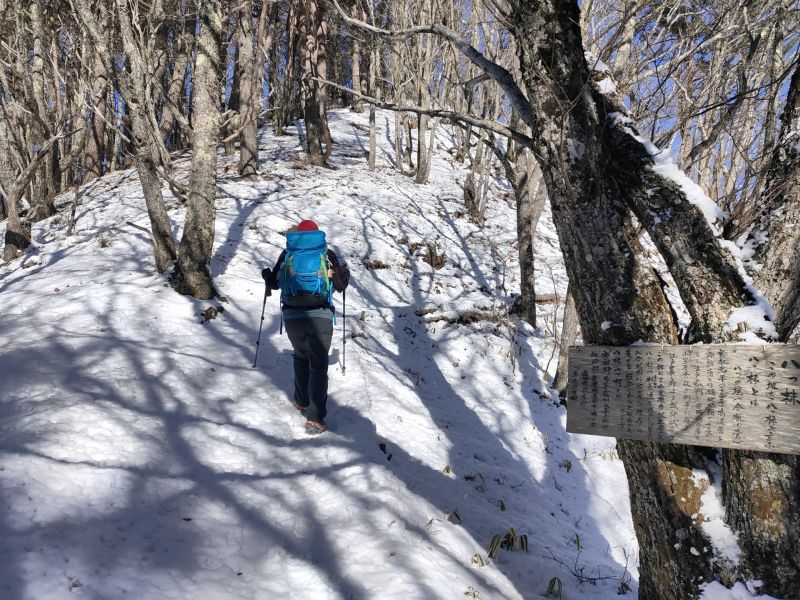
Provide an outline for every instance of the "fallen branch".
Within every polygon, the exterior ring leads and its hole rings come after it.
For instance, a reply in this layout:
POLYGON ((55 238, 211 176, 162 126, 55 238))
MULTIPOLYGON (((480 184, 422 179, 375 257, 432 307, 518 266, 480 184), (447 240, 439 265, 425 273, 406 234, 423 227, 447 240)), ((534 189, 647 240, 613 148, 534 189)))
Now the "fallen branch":
MULTIPOLYGON (((501 323, 504 319, 504 315, 481 309, 469 309, 465 310, 459 310, 447 311, 441 314, 436 315, 423 318, 423 322, 427 323, 444 322, 451 324, 467 325, 482 322, 501 323)), ((422 314, 430 314, 424 312, 422 314)), ((424 311, 427 309, 420 309, 424 311)))
POLYGON ((142 226, 134 223, 130 221, 126 221, 125 223, 130 226, 140 230, 146 233, 155 244, 155 240, 150 230, 145 227, 142 226))

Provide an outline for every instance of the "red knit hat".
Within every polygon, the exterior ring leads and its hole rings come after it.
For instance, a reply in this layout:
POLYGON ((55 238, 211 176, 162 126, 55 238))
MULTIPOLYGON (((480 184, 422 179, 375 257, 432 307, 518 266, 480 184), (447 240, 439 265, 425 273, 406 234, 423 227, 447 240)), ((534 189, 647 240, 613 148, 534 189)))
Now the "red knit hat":
POLYGON ((314 231, 318 230, 317 224, 312 220, 302 220, 297 227, 297 231, 314 231))

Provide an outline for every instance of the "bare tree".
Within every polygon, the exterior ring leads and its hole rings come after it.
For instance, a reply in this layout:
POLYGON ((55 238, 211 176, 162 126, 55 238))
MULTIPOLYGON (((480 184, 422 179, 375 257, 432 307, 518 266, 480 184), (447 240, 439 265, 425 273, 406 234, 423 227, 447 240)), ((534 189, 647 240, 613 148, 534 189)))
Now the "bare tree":
MULTIPOLYGON (((116 0, 116 15, 120 27, 119 31, 127 64, 123 68, 114 57, 95 13, 86 0, 71 0, 73 12, 92 39, 106 72, 112 73, 115 85, 125 99, 132 126, 132 144, 135 165, 141 182, 150 221, 156 268, 160 273, 171 269, 177 257, 170 221, 163 198, 153 147, 163 147, 159 129, 156 125, 152 96, 148 91, 148 62, 145 49, 137 43, 128 3, 123 0, 116 0)), ((154 13, 162 7, 158 0, 151 5, 151 18, 155 17, 154 13)))
MULTIPOLYGON (((272 54, 272 48, 275 43, 275 30, 270 24, 275 22, 278 8, 276 0, 262 0, 256 26, 252 28, 252 20, 247 27, 243 22, 240 31, 240 102, 242 107, 240 117, 241 141, 239 165, 238 169, 241 176, 250 179, 254 178, 258 172, 258 134, 259 118, 262 114, 262 91, 264 67, 267 55, 272 54)), ((270 68, 276 69, 274 62, 270 68)), ((249 7, 252 12, 254 5, 249 7)))
MULTIPOLYGON (((85 66, 88 70, 87 78, 90 83, 90 93, 86 109, 88 114, 87 121, 88 131, 86 149, 83 161, 87 181, 99 177, 105 172, 107 159, 111 159, 107 155, 107 143, 106 128, 110 118, 110 112, 108 108, 107 96, 109 91, 109 76, 106 72, 102 59, 90 43, 88 37, 84 36, 84 49, 83 54, 87 62, 85 66)), ((108 35, 110 30, 110 22, 109 12, 105 4, 100 3, 98 7, 99 12, 98 19, 101 26, 101 31, 108 35)))
POLYGON ((298 28, 300 39, 299 45, 302 68, 301 83, 307 148, 311 163, 320 166, 325 165, 332 150, 332 140, 327 121, 325 91, 324 82, 327 78, 327 23, 324 8, 321 0, 300 0, 300 10, 298 14, 298 28))
POLYGON ((214 297, 216 293, 208 268, 213 248, 215 217, 217 150, 220 138, 221 119, 219 83, 224 67, 223 49, 224 31, 221 0, 209 0, 200 4, 198 14, 199 27, 197 53, 193 75, 192 113, 196 116, 193 122, 190 186, 186 204, 186 215, 183 233, 178 251, 178 268, 172 283, 179 292, 205 299, 214 297))

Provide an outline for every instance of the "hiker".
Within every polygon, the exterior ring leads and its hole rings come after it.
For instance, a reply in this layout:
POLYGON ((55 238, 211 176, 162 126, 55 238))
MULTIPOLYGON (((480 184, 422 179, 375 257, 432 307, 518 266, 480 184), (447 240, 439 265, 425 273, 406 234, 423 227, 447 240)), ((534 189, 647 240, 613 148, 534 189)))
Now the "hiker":
POLYGON ((334 313, 332 298, 333 291, 343 292, 348 285, 350 274, 346 264, 341 264, 335 252, 327 247, 325 235, 313 220, 304 220, 287 233, 287 247, 279 256, 273 269, 262 269, 262 275, 269 289, 281 289, 282 320, 293 349, 294 391, 293 403, 296 409, 306 416, 306 432, 317 435, 328 429, 325 422, 328 380, 328 355, 332 340, 334 313))

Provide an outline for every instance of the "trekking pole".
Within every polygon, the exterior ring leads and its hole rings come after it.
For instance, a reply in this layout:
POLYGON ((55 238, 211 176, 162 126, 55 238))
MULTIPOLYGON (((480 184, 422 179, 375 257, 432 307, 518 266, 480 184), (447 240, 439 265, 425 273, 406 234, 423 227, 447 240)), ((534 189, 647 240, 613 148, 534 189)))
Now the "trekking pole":
POLYGON ((260 340, 263 327, 266 303, 267 297, 271 295, 271 290, 269 286, 265 283, 265 292, 264 299, 262 307, 261 319, 258 336, 256 343, 256 350, 254 360, 252 367, 255 368, 257 363, 257 359, 258 353, 260 346, 260 340))
POLYGON ((342 351, 342 374, 345 375, 346 371, 346 355, 345 351, 346 341, 345 327, 346 315, 346 289, 342 291, 343 299, 342 329, 342 336, 343 340, 342 351))

